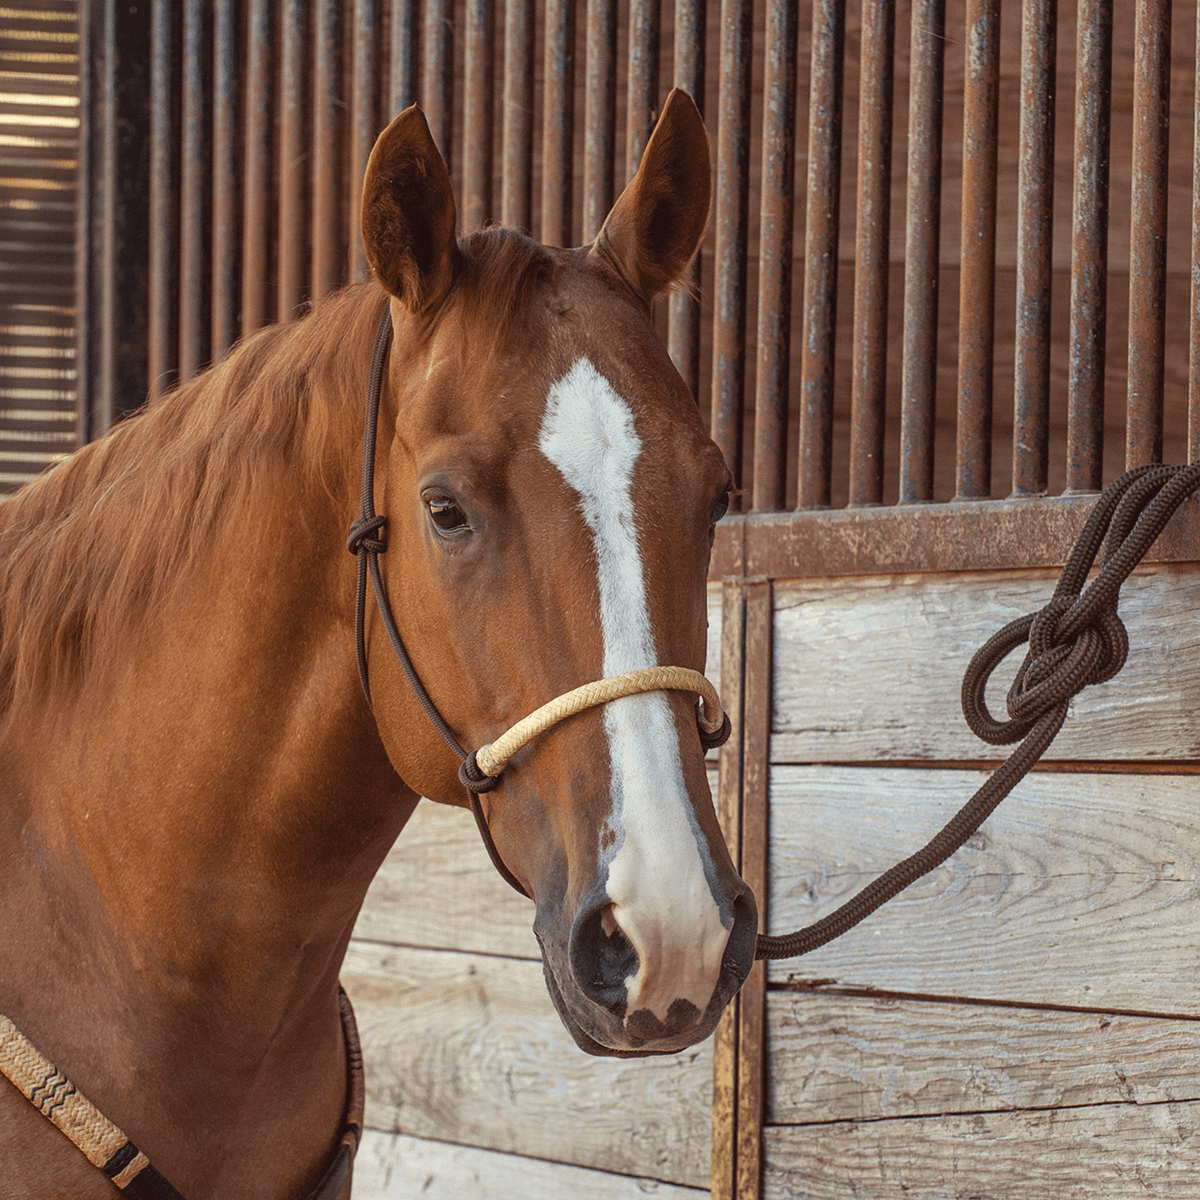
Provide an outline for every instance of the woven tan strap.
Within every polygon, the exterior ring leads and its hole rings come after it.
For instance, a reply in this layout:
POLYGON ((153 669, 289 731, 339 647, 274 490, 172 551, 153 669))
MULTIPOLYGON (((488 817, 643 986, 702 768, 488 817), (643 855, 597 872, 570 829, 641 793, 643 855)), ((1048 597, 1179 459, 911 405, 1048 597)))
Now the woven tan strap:
POLYGON ((678 690, 695 692, 704 704, 698 712, 699 723, 706 732, 715 733, 722 728, 723 714, 717 691, 702 673, 689 669, 665 666, 656 666, 632 671, 587 684, 566 693, 535 710, 491 743, 480 748, 475 755, 480 771, 490 777, 498 776, 515 753, 546 730, 571 715, 622 697, 657 690, 678 690))
MULTIPOLYGON (((0 1015, 0 1070, 37 1109, 66 1135, 86 1156, 93 1165, 103 1171, 129 1143, 127 1136, 82 1095, 68 1079, 22 1035, 9 1018, 0 1015)), ((112 1179, 118 1187, 124 1188, 149 1165, 146 1156, 138 1151, 112 1179)))

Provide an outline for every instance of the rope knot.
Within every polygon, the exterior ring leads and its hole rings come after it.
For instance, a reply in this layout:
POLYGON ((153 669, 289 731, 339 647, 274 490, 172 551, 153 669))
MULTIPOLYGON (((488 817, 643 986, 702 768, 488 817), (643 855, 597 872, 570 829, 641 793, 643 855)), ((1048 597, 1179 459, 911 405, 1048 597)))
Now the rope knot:
POLYGON ((377 515, 372 517, 360 517, 352 522, 350 535, 347 541, 347 548, 351 554, 357 555, 363 550, 379 553, 386 551, 386 541, 382 538, 372 537, 374 533, 383 531, 387 522, 387 517, 377 515))

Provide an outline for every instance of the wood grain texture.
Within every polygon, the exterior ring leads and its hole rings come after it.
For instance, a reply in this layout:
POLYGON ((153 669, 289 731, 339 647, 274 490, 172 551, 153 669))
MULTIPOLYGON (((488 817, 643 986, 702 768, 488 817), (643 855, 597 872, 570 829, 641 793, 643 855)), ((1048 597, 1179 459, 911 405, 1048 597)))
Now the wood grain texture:
POLYGON ((772 992, 768 999, 768 1039, 772 1065, 767 1111, 768 1124, 814 1124, 843 1120, 860 1121, 1025 1109, 1200 1101, 1200 1024, 1194 1021, 1103 1014, 916 1001, 817 993, 772 992))
MULTIPOLYGON (((1200 1015, 1200 782, 1196 777, 1048 773, 1027 777, 960 851, 843 937, 800 959, 771 964, 770 979, 825 980, 845 986, 914 994, 1177 1015, 1200 1015)), ((789 932, 831 911, 877 874, 922 845, 984 780, 983 771, 777 766, 772 775, 772 871, 770 933, 789 932)))
MULTIPOLYGON (((1057 573, 1032 572, 1015 574, 919 575, 809 581, 776 584, 776 653, 772 759, 777 762, 835 762, 902 760, 994 761, 1006 752, 979 741, 966 726, 959 703, 962 675, 976 649, 1007 622, 1041 608, 1051 597, 1057 573)), ((1127 581, 1119 609, 1133 647, 1124 670, 1109 683, 1087 689, 1076 698, 1066 724, 1046 760, 1200 760, 1200 569, 1189 565, 1146 568, 1127 581)), ((993 714, 1003 715, 1003 697, 1021 658, 1014 653, 988 692, 993 714)))
POLYGON ((356 1009, 366 1064, 368 1127, 696 1187, 709 1186, 712 1049, 708 1042, 677 1055, 645 1059, 591 1058, 580 1051, 563 1028, 546 992, 539 964, 523 961, 352 943, 341 977, 356 1009))
POLYGON ((1200 1162, 1200 1103, 1133 1104, 997 1113, 799 1127, 770 1127, 764 1134, 766 1200, 1012 1200, 1160 1200, 1194 1198, 1200 1162))
POLYGON ((354 1165, 354 1200, 503 1200, 562 1200, 563 1196, 587 1200, 641 1200, 646 1196, 666 1200, 701 1200, 709 1195, 707 1189, 694 1189, 648 1178, 609 1174, 572 1166, 368 1129, 354 1165))

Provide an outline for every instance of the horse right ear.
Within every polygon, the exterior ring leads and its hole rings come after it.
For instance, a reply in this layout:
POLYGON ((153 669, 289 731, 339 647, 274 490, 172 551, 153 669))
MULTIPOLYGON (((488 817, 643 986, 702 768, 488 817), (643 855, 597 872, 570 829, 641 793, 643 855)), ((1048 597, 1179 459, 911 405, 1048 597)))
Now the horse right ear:
POLYGON ((439 302, 450 289, 462 260, 455 236, 456 214, 450 177, 444 161, 434 143, 423 112, 415 104, 404 110, 378 137, 369 159, 362 190, 361 229, 366 256, 376 276, 389 292, 414 312, 425 311, 439 302))

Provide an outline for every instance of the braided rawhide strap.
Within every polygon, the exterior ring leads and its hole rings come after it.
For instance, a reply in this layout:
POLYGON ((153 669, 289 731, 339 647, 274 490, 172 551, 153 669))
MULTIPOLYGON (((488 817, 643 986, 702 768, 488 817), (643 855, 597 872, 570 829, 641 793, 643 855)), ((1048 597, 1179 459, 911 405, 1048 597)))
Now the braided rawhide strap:
POLYGON ((659 690, 675 690, 695 692, 700 698, 697 720, 705 747, 710 748, 726 741, 728 719, 722 710, 717 691, 704 675, 694 670, 668 666, 656 666, 628 672, 583 685, 560 696, 537 709, 517 723, 493 742, 480 748, 473 756, 480 772, 490 778, 499 776, 510 759, 522 748, 551 727, 572 715, 626 696, 659 690))
POLYGON ((1178 507, 1200 487, 1200 463, 1186 467, 1154 465, 1132 469, 1112 484, 1097 502, 1065 566, 1051 601, 1038 613, 1023 617, 1000 630, 975 654, 963 678, 961 699, 965 720, 978 737, 996 746, 1023 740, 1017 750, 988 779, 956 815, 925 847, 883 873, 830 915, 789 935, 757 937, 756 959, 798 958, 843 934, 905 888, 941 864, 965 842, 1040 758, 1064 724, 1071 698, 1085 686, 1110 680, 1125 662, 1129 640, 1117 613, 1120 586, 1147 553, 1178 507), (1011 651, 1028 640, 1029 650, 1007 696, 1009 721, 995 721, 983 696, 991 673, 1011 651), (1083 589, 1102 544, 1105 548, 1104 563, 1093 582, 1083 589))

